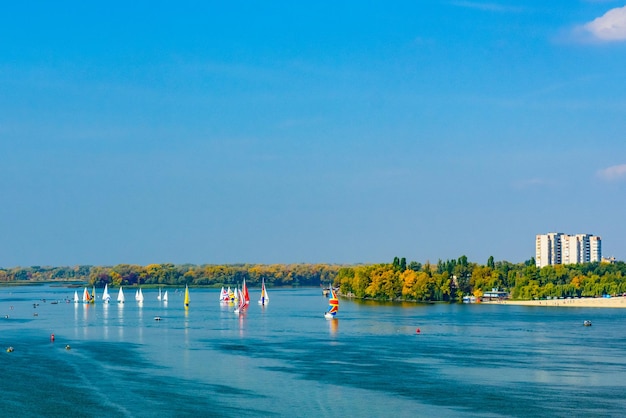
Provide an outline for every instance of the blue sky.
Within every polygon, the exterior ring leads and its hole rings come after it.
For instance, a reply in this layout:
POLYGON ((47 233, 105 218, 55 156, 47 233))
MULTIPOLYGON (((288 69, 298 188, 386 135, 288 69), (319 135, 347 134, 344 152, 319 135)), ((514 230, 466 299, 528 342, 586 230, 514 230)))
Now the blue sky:
POLYGON ((604 255, 626 260, 626 1, 464 1, 424 0, 389 2, 160 2, 65 2, 12 2, 0 15, 0 266, 148 263, 356 263, 387 262, 398 256, 421 262, 468 256, 469 260, 485 264, 489 256, 518 263, 534 256, 534 235, 553 231, 601 235, 604 255))

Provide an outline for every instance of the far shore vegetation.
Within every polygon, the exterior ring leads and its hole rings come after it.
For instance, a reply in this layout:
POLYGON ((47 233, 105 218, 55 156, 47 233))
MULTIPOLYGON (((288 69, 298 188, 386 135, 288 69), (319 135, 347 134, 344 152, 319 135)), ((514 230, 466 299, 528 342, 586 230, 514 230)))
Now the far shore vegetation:
POLYGON ((293 286, 315 286, 326 287, 330 284, 338 288, 342 295, 362 299, 428 302, 438 301, 447 302, 461 301, 464 295, 482 296, 484 292, 496 289, 509 292, 512 299, 524 300, 567 297, 593 297, 605 295, 620 295, 626 292, 626 263, 619 261, 612 263, 592 263, 536 267, 534 259, 515 264, 505 261, 495 261, 491 256, 484 265, 468 261, 466 255, 455 259, 422 264, 414 261, 407 263, 405 258, 394 258, 392 263, 353 265, 319 264, 283 264, 177 265, 168 263, 143 266, 137 265, 50 267, 38 266, 7 268, 0 268, 0 284, 29 284, 45 282, 75 283, 98 287, 141 286, 149 287, 166 286, 218 287, 225 286, 235 287, 245 279, 248 287, 260 286, 262 279, 270 287, 293 286))

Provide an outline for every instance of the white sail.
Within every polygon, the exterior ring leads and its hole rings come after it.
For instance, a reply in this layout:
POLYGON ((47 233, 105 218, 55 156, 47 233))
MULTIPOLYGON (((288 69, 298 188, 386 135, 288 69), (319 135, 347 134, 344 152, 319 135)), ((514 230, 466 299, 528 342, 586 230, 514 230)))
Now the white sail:
POLYGON ((141 288, 138 291, 138 297, 137 301, 139 302, 143 302, 144 300, 144 298, 141 288))
POLYGON ((88 303, 89 301, 89 293, 86 287, 84 289, 82 301, 84 303, 88 303))
POLYGON ((135 295, 135 300, 138 301, 139 301, 139 291, 137 288, 135 295))
POLYGON ((237 289, 238 299, 237 307, 235 308, 234 313, 239 314, 245 313, 244 312, 244 311, 247 305, 244 294, 241 290, 242 289, 237 289))
POLYGON ((117 298, 117 302, 120 303, 124 303, 125 301, 124 293, 123 292, 122 287, 120 287, 117 298))
POLYGON ((162 300, 163 302, 167 302, 168 300, 168 291, 166 290, 163 295, 162 300))
POLYGON ((74 301, 75 303, 79 303, 80 299, 79 301, 79 297, 77 291, 75 291, 74 296, 74 301))
POLYGON ((110 303, 109 302, 111 298, 108 292, 108 284, 105 284, 105 286, 102 297, 103 302, 108 303, 110 303))
POLYGON ((161 288, 159 288, 158 297, 157 295, 157 300, 160 301, 162 300, 162 295, 161 288))

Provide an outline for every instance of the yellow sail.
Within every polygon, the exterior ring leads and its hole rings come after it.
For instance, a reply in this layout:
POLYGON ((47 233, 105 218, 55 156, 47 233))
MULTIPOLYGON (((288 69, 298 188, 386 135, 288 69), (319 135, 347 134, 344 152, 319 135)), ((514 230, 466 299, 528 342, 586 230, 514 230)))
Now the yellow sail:
POLYGON ((187 284, 186 286, 184 300, 184 306, 187 307, 189 306, 189 300, 190 302, 189 296, 189 292, 187 284))

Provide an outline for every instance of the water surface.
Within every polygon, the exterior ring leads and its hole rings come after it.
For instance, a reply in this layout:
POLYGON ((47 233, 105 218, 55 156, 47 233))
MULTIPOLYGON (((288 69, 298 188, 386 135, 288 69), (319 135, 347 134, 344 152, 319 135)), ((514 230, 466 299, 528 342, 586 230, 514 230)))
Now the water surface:
POLYGON ((328 321, 322 317, 328 303, 319 289, 270 289, 271 303, 264 308, 257 304, 259 289, 251 289, 252 303, 243 317, 233 314, 233 307, 218 303, 218 290, 191 289, 190 309, 183 309, 183 292, 170 289, 167 305, 157 300, 157 290, 145 290, 142 306, 133 301, 134 289, 126 292, 127 303, 66 304, 64 298, 73 296, 73 289, 47 286, 0 287, 0 391, 4 416, 126 416, 130 417, 241 416, 385 416, 404 417, 427 416, 623 416, 626 405, 626 311, 619 309, 530 307, 503 305, 387 304, 341 300, 338 320, 328 321), (593 320, 593 327, 582 327, 584 319, 593 320), (14 346, 12 354, 5 351, 7 346, 14 346))

